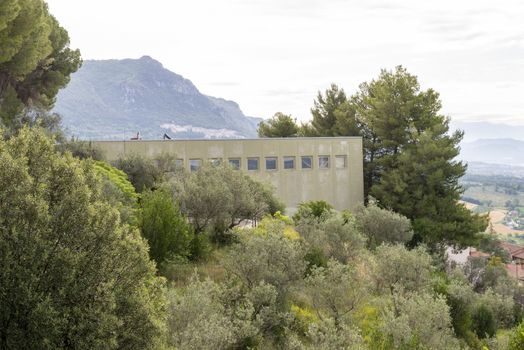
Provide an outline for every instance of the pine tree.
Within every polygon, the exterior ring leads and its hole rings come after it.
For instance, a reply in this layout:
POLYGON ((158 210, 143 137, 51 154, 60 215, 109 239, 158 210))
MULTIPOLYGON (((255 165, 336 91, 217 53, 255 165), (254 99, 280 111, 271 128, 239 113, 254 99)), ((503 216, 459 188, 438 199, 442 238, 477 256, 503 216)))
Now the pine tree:
POLYGON ((294 137, 298 136, 299 132, 299 128, 295 121, 290 115, 282 114, 284 113, 277 112, 272 118, 266 121, 261 122, 258 127, 258 133, 259 137, 273 138, 276 137, 294 137))
POLYGON ((366 198, 370 195, 376 198, 381 206, 398 212, 411 219, 415 233, 413 243, 421 240, 430 244, 441 240, 460 245, 471 243, 475 238, 475 234, 484 230, 487 224, 486 218, 472 214, 457 202, 462 190, 457 181, 464 174, 467 166, 453 160, 459 153, 458 145, 463 135, 459 132, 449 135, 449 119, 439 113, 441 105, 438 93, 431 89, 421 90, 416 76, 409 74, 405 68, 398 66, 394 71, 382 70, 378 78, 361 84, 357 93, 348 100, 343 90, 333 84, 323 96, 320 92, 312 112, 314 120, 303 129, 310 132, 312 136, 362 136, 364 152, 364 190, 366 198))
POLYGON ((448 120, 443 125, 425 131, 420 134, 416 143, 406 145, 395 160, 395 166, 382 173, 379 182, 375 183, 371 189, 372 196, 379 199, 381 204, 411 219, 415 234, 412 242, 416 243, 422 241, 429 244, 440 243, 446 243, 464 246, 476 243, 476 233, 484 231, 487 225, 487 218, 470 212, 465 206, 459 203, 460 196, 462 189, 457 181, 465 174, 466 166, 461 162, 453 160, 459 153, 458 144, 462 137, 462 133, 456 133, 451 137, 446 134, 448 130, 448 120))
POLYGON ((353 107, 349 102, 343 89, 340 89, 337 85, 333 84, 325 91, 324 95, 319 91, 317 98, 314 102, 314 106, 311 111, 313 117, 310 125, 304 128, 304 133, 308 136, 357 136, 359 133, 355 117, 355 111, 353 107))
POLYGON ((0 122, 10 128, 25 108, 35 108, 49 110, 53 105, 57 91, 68 83, 70 75, 78 69, 81 63, 79 50, 70 50, 68 34, 48 11, 46 3, 42 0, 9 0, 0 2, 0 122))

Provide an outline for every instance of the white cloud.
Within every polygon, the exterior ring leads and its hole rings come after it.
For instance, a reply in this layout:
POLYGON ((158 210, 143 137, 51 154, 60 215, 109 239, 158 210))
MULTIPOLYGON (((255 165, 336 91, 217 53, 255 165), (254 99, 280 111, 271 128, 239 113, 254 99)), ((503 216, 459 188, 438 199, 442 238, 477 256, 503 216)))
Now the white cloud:
POLYGON ((360 82, 374 78, 381 68, 391 68, 399 64, 406 66, 410 72, 418 76, 423 88, 432 87, 441 92, 445 113, 459 119, 506 119, 518 122, 524 119, 524 22, 524 3, 518 0, 509 0, 497 3, 491 0, 461 1, 373 0, 369 1, 321 0, 203 0, 181 1, 152 0, 148 1, 125 0, 48 0, 51 11, 70 33, 73 47, 79 47, 86 59, 137 57, 147 54, 162 62, 164 66, 190 79, 205 94, 235 100, 247 115, 268 117, 277 111, 289 113, 302 120, 310 118, 309 110, 318 90, 323 90, 333 81, 352 94, 360 82))

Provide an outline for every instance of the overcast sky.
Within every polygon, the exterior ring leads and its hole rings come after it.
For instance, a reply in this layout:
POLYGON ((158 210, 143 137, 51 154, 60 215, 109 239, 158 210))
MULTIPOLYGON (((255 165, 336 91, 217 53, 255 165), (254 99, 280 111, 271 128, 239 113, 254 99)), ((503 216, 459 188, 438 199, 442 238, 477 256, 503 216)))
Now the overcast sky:
POLYGON ((518 0, 452 0, 427 1, 413 0, 369 0, 363 1, 325 0, 92 0, 47 0, 51 11, 68 31, 74 48, 80 48, 84 59, 134 58, 148 55, 160 61, 167 68, 191 80, 202 93, 237 101, 246 115, 268 118, 277 111, 291 114, 300 120, 308 120, 313 100, 319 90, 324 90, 332 81, 343 87, 349 95, 354 93, 360 83, 376 77, 382 67, 389 69, 401 64, 418 77, 423 88, 433 88, 442 94, 443 112, 456 120, 486 120, 524 124, 524 1, 518 0))

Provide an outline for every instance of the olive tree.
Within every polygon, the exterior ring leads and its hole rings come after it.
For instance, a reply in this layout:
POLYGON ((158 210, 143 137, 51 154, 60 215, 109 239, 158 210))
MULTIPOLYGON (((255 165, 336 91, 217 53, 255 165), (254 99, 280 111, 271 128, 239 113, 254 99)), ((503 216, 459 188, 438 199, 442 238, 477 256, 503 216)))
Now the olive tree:
POLYGON ((346 350, 363 350, 367 349, 363 339, 357 330, 345 324, 338 326, 335 323, 332 319, 327 319, 317 323, 313 323, 309 328, 307 334, 311 344, 306 349, 325 350, 337 349, 346 350))
POLYGON ((342 324, 365 298, 369 294, 368 279, 364 273, 365 269, 354 266, 344 265, 334 260, 328 261, 327 268, 321 267, 313 269, 311 273, 306 279, 305 283, 315 309, 321 319, 326 319, 321 314, 326 314, 333 320, 336 327, 341 327, 342 324))
POLYGON ((305 241, 311 251, 317 250, 327 259, 334 259, 342 263, 346 263, 360 255, 365 247, 366 242, 365 238, 358 230, 353 221, 347 220, 340 214, 331 213, 330 216, 324 219, 320 222, 313 218, 306 219, 304 218, 299 221, 296 228, 305 241))
POLYGON ((242 343, 245 339, 254 338, 258 335, 258 330, 253 321, 254 308, 251 304, 245 303, 231 307, 222 301, 228 295, 224 287, 210 280, 201 281, 194 277, 186 288, 174 288, 170 290, 169 296, 168 319, 168 340, 169 344, 181 349, 219 349, 234 348, 242 343))
POLYGON ((244 222, 251 220, 259 220, 273 208, 279 210, 283 209, 274 196, 270 187, 264 184, 255 181, 245 174, 226 166, 217 166, 206 165, 195 172, 183 173, 175 177, 173 183, 174 194, 176 199, 181 204, 181 209, 190 219, 197 233, 209 232, 213 234, 215 239, 220 240, 223 233, 244 222))
POLYGON ((255 234, 248 232, 240 235, 240 243, 233 245, 225 259, 224 264, 229 273, 239 278, 241 282, 249 288, 253 288, 261 282, 273 285, 279 293, 279 299, 282 300, 286 295, 292 285, 303 278, 306 266, 304 259, 304 250, 299 241, 290 239, 284 236, 283 232, 269 232, 265 235, 255 234))
POLYGON ((390 307, 386 309, 383 318, 383 324, 381 330, 388 344, 387 349, 432 349, 436 350, 445 349, 460 349, 458 340, 454 337, 449 312, 449 308, 446 303, 445 298, 441 296, 434 296, 429 293, 423 292, 421 293, 416 293, 405 296, 396 292, 393 296, 393 301, 390 307))
POLYGON ((389 210, 378 207, 374 201, 370 201, 366 207, 362 205, 358 207, 354 210, 354 215, 357 226, 362 233, 368 238, 368 247, 375 248, 383 243, 406 243, 410 241, 413 236, 410 220, 406 217, 389 210))
POLYGON ((430 255, 421 247, 411 250, 406 249, 403 245, 383 245, 377 248, 375 255, 376 262, 375 281, 377 290, 382 293, 386 292, 392 293, 399 288, 406 292, 412 292, 428 290, 431 284, 432 261, 430 255))
POLYGON ((176 168, 175 156, 167 153, 163 153, 153 158, 145 157, 135 153, 131 153, 119 158, 113 162, 113 165, 126 173, 129 179, 135 188, 137 192, 153 189, 160 184, 165 181, 175 172, 176 168))

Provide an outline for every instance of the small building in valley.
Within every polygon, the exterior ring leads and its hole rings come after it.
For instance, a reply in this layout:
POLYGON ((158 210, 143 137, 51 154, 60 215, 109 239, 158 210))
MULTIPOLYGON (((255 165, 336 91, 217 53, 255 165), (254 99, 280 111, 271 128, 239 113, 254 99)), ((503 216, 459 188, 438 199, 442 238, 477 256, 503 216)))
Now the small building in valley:
POLYGON ((175 156, 178 165, 190 171, 195 171, 206 162, 217 164, 223 162, 238 170, 242 171, 260 181, 271 183, 275 188, 276 194, 286 205, 290 212, 294 212, 299 203, 312 200, 325 200, 339 210, 350 209, 364 200, 363 187, 363 156, 362 139, 358 137, 316 137, 314 138, 271 138, 249 139, 213 139, 148 141, 150 140, 124 141, 94 141, 93 145, 102 150, 109 161, 131 154, 136 154, 152 158, 163 153, 169 153, 175 156))

